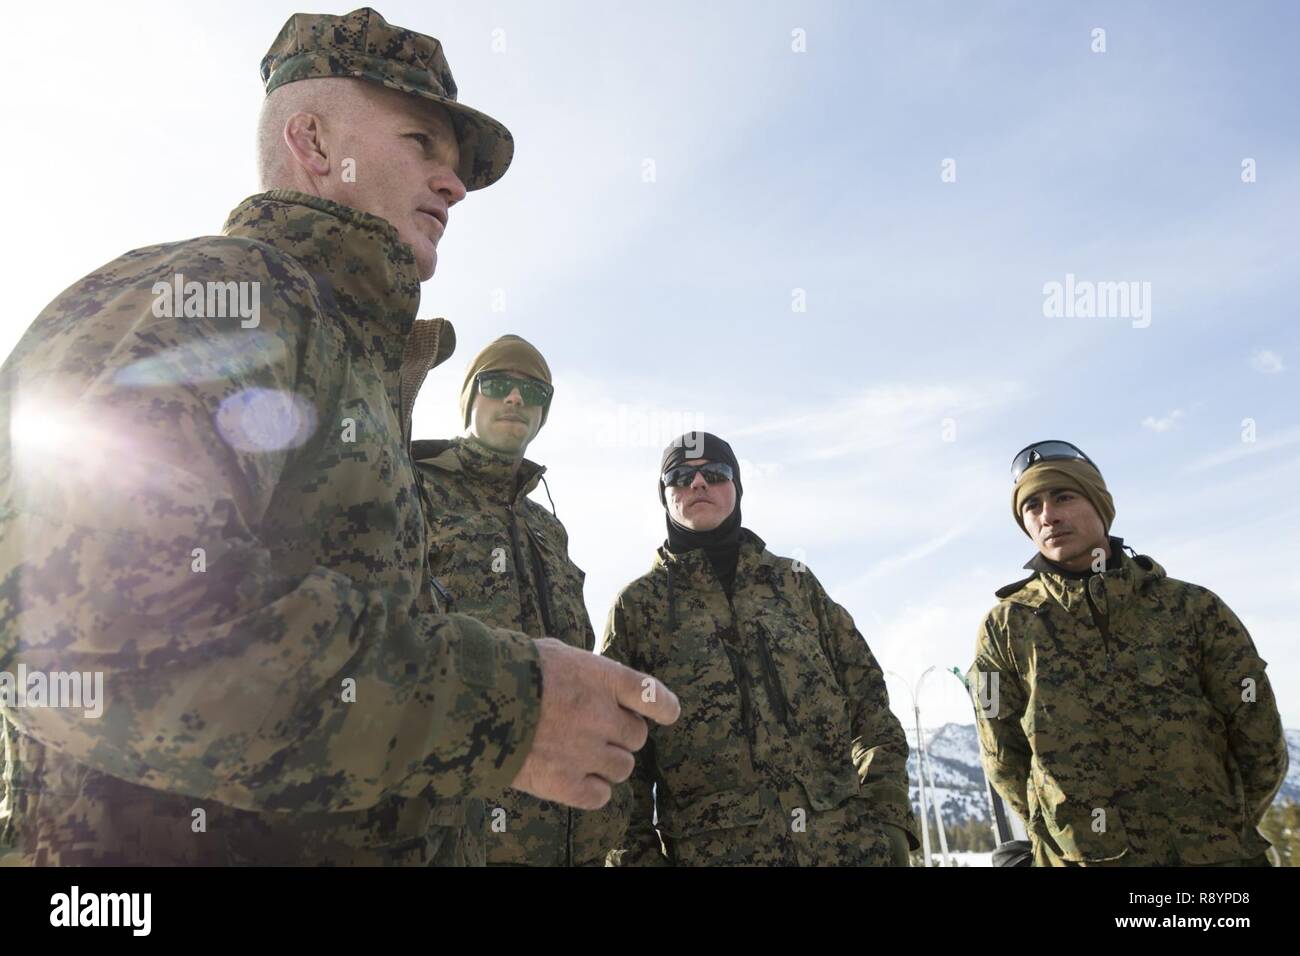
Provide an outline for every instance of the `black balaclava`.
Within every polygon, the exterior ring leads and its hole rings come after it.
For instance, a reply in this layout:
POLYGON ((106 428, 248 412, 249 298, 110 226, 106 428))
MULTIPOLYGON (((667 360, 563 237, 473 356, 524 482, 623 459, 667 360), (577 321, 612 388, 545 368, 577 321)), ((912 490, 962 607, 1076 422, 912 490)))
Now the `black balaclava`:
POLYGON ((738 461, 727 442, 708 432, 688 432, 664 449, 657 492, 666 511, 667 538, 665 546, 672 554, 681 554, 698 549, 703 549, 728 595, 732 594, 739 550, 739 533, 741 529, 741 499, 743 491, 738 461), (684 463, 689 459, 700 459, 727 464, 732 468, 736 499, 732 512, 714 530, 698 532, 682 526, 674 521, 666 503, 666 491, 661 476, 667 471, 684 463))

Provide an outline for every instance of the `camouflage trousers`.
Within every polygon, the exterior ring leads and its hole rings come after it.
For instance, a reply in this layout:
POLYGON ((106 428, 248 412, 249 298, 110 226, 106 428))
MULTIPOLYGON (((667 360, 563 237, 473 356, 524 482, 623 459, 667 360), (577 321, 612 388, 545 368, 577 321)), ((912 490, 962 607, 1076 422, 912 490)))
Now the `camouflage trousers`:
MULTIPOLYGON (((1128 854, 1115 860, 1094 862, 1086 864, 1065 860, 1043 841, 1035 840, 1033 850, 1033 866, 1038 867, 1054 866, 1059 867, 1102 866, 1183 866, 1176 854, 1172 853, 1158 858, 1132 856, 1128 854)), ((1205 865, 1221 867, 1244 867, 1273 866, 1265 853, 1255 857, 1205 865)))

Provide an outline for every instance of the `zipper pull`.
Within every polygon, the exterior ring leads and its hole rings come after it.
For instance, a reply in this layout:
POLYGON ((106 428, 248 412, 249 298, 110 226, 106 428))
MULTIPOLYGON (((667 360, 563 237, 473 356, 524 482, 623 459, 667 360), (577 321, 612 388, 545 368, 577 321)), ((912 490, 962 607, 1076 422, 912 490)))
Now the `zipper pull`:
POLYGON ((451 613, 453 602, 453 597, 450 591, 434 576, 430 576, 431 585, 434 591, 441 597, 443 604, 445 613, 451 613))

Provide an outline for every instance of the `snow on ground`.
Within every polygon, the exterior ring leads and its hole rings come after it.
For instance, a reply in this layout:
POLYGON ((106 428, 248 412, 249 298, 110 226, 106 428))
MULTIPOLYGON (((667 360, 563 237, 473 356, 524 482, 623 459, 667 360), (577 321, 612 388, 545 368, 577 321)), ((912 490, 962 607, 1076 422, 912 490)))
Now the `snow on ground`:
MULTIPOLYGON (((991 867, 991 852, 963 852, 953 851, 948 854, 955 867, 991 867)), ((942 864, 942 855, 937 848, 932 848, 932 866, 936 863, 942 864)))

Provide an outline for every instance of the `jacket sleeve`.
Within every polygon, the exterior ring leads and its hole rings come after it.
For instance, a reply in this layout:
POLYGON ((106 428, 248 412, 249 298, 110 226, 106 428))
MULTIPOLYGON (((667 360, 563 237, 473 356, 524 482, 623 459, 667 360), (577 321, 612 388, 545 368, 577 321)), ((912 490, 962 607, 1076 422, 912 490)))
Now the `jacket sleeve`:
POLYGON ((920 847, 919 832, 911 805, 907 767, 909 749, 903 728, 891 709, 883 673, 865 639, 846 610, 831 599, 820 583, 807 569, 796 573, 809 576, 814 610, 819 620, 824 644, 835 667, 841 688, 849 700, 853 738, 853 760, 865 795, 873 802, 880 821, 903 828, 913 849, 920 847))
MULTIPOLYGON (((654 734, 653 728, 645 746, 635 754, 635 766, 630 778, 616 789, 610 805, 617 803, 622 809, 623 818, 619 827, 614 830, 617 839, 611 843, 607 863, 614 866, 663 866, 668 864, 658 832, 654 825, 655 804, 654 789, 658 776, 655 761, 654 734)), ((611 607, 601 645, 600 654, 625 665, 642 670, 632 649, 634 638, 630 633, 621 595, 611 607)))
MULTIPOLYGON (((389 794, 488 795, 509 785, 530 748, 539 712, 541 676, 535 647, 524 635, 494 630, 465 615, 411 616, 412 594, 398 595, 320 565, 287 571, 274 561, 259 526, 302 444, 332 440, 343 417, 366 413, 360 402, 343 403, 342 360, 321 322, 315 284, 297 264, 259 245, 215 239, 202 254, 173 255, 132 274, 130 254, 65 293, 37 319, 39 369, 16 353, 0 372, 0 403, 0 531, 0 666, 103 675, 102 716, 67 708, 8 708, 5 715, 22 732, 96 770, 137 784, 257 811, 348 811, 370 807, 389 794), (195 281, 253 280, 261 283, 260 323, 244 329, 238 319, 158 318, 151 307, 151 283, 177 273, 195 281)), ((365 502, 357 502, 357 547, 365 546, 365 502)))
POLYGON ((1206 592, 1209 602, 1208 612, 1202 615, 1200 680, 1207 697, 1222 717, 1227 728, 1228 744, 1241 773, 1249 825, 1256 826, 1271 804, 1286 776, 1289 758, 1276 699, 1265 671, 1266 667, 1245 627, 1231 609, 1214 594, 1206 592))
POLYGON ((989 780, 1028 828, 1030 815, 1027 793, 1031 766, 1031 750, 1020 723, 1027 701, 1018 672, 1005 655, 990 614, 981 625, 977 640, 975 660, 967 675, 967 682, 972 691, 984 694, 990 705, 986 711, 977 704, 976 722, 984 768, 989 780), (992 691, 993 674, 997 674, 996 695, 992 691))

